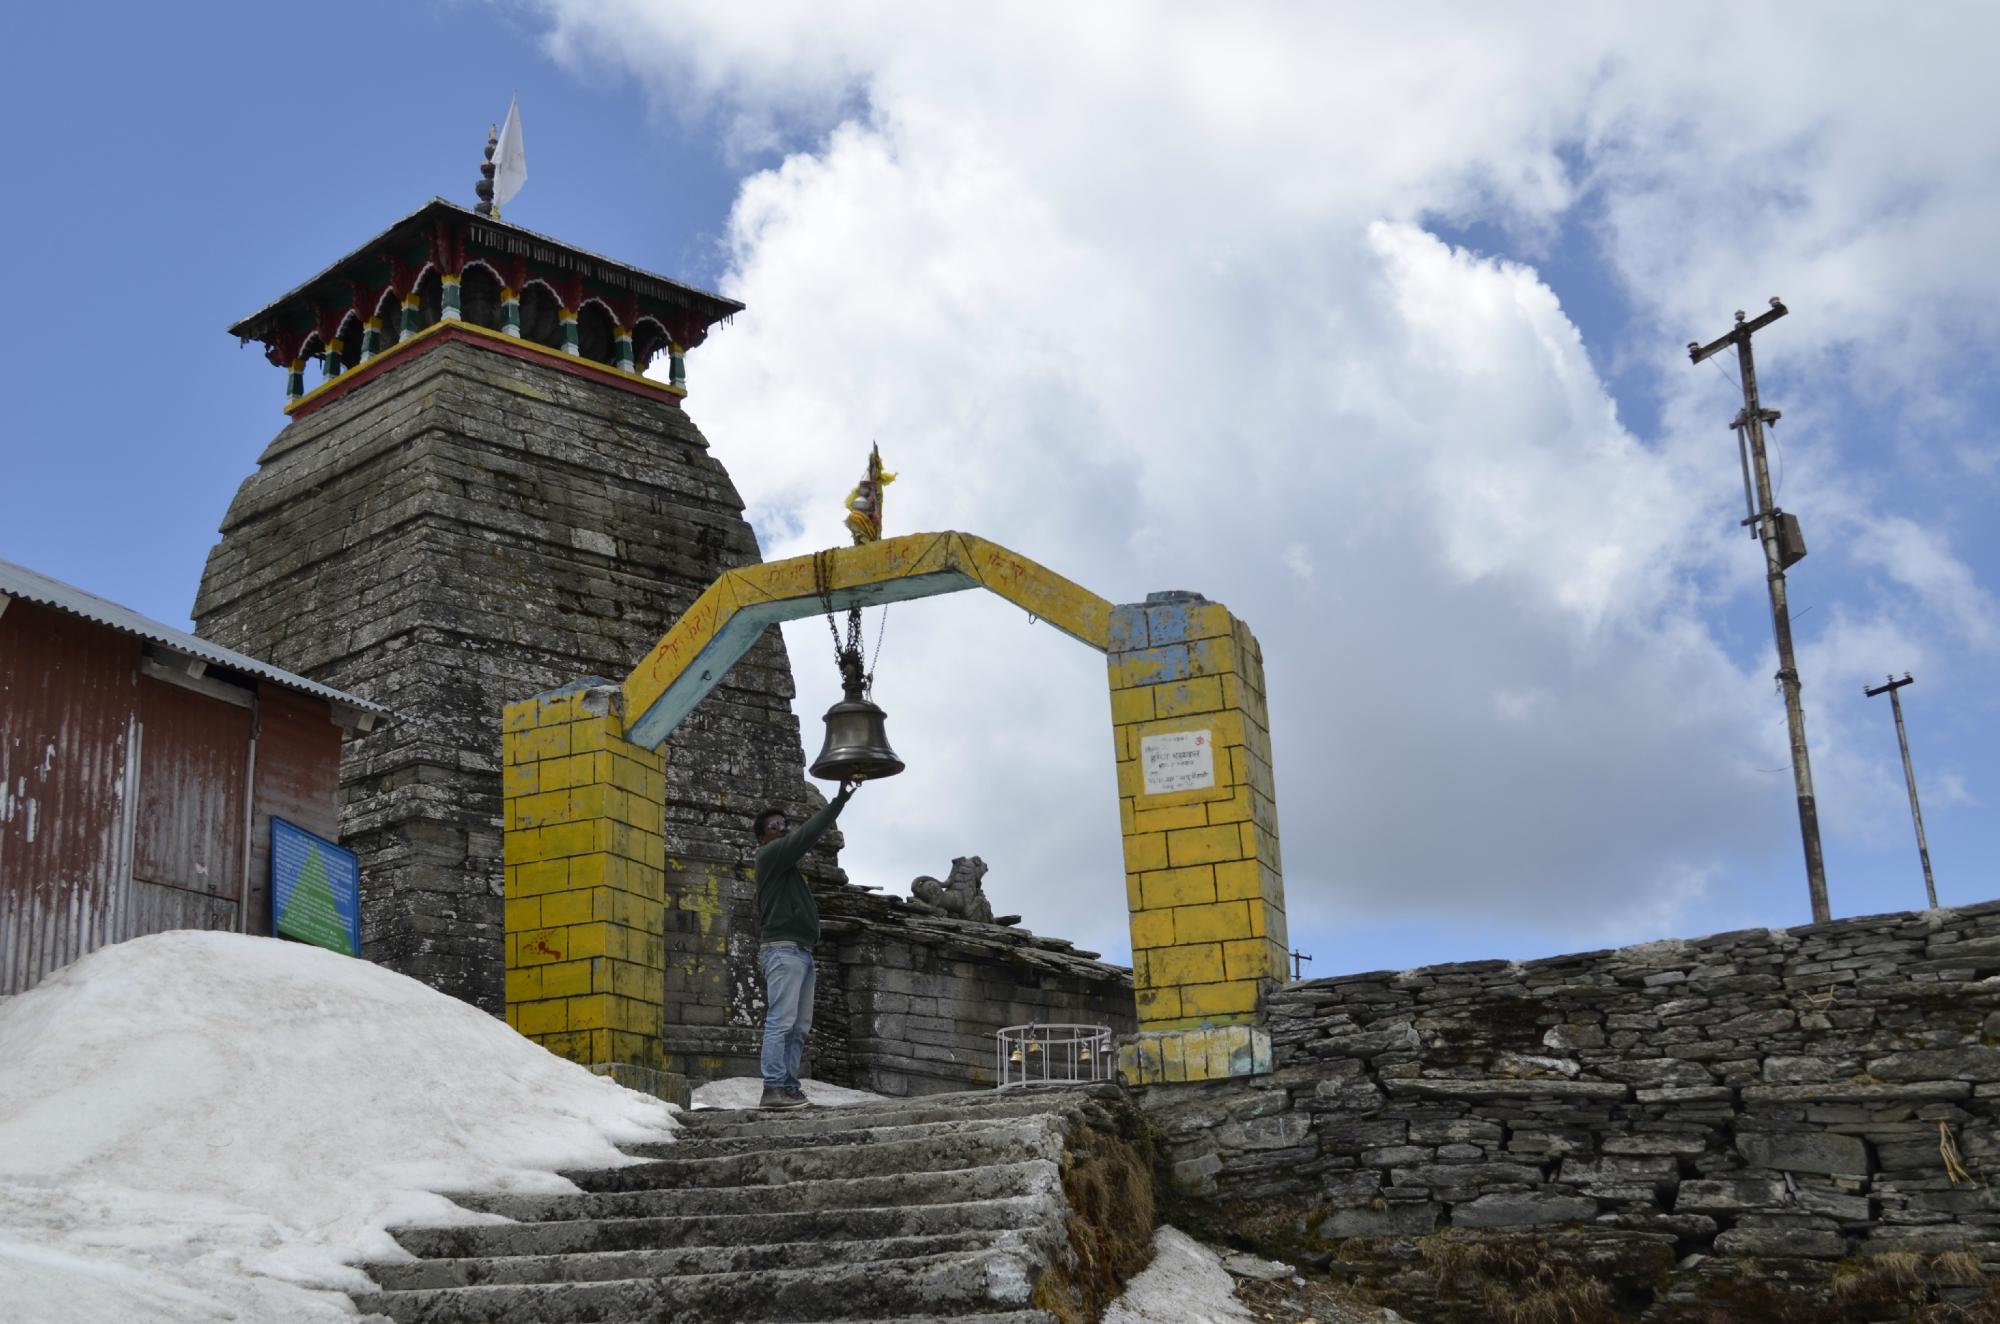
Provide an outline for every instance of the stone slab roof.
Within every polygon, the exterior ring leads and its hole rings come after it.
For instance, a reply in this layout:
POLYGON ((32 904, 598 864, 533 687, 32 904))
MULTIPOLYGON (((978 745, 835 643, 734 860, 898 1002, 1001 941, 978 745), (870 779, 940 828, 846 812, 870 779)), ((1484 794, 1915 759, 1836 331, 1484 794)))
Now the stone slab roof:
POLYGON ((1078 979, 1131 983, 1131 970, 1099 959, 1099 953, 1080 950, 1067 940, 1038 935, 1018 926, 982 923, 919 909, 901 897, 878 893, 850 884, 818 894, 823 928, 836 934, 866 929, 882 937, 899 938, 929 946, 988 956, 1078 979))

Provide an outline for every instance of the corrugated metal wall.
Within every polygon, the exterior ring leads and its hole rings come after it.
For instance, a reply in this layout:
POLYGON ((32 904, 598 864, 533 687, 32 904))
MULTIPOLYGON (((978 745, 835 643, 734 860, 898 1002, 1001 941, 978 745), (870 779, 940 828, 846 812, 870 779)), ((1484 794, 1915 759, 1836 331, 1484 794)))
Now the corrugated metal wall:
POLYGON ((18 992, 71 960, 122 935, 129 868, 129 824, 125 811, 134 733, 138 646, 103 648, 103 628, 17 599, 0 617, 0 992, 18 992))
MULTIPOLYGON (((255 795, 247 822, 253 711, 142 675, 143 647, 138 639, 17 598, 0 615, 0 994, 24 991, 60 967, 109 942, 174 928, 235 929, 243 926, 246 827, 266 850, 271 812, 330 837, 336 836, 340 735, 322 702, 265 685, 259 702, 274 738, 258 741, 255 795)), ((264 851, 257 850, 250 875, 251 932, 269 933, 264 851)))
POLYGON ((138 811, 133 876, 142 881, 194 892, 228 902, 240 900, 243 874, 244 812, 252 718, 250 710, 146 676, 139 684, 142 735, 138 811))

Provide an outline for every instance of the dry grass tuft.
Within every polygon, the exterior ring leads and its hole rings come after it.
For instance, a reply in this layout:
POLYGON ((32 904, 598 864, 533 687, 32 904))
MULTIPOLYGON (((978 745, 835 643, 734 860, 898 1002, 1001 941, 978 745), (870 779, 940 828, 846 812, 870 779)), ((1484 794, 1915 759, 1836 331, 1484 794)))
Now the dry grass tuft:
POLYGON ((1905 1251, 1890 1251, 1868 1257, 1854 1273, 1842 1275, 1835 1280, 1835 1292, 1844 1295, 1854 1295, 1878 1285, 1886 1285, 1903 1291, 1921 1285, 1926 1262, 1921 1254, 1905 1251))
POLYGON ((1430 1271, 1441 1297, 1449 1300, 1464 1290, 1477 1299, 1483 1313, 1481 1317, 1496 1324, 1616 1324, 1615 1296, 1609 1284, 1584 1275, 1567 1266, 1549 1263, 1529 1242, 1482 1239, 1448 1229, 1417 1241, 1417 1253, 1430 1271))
POLYGON ((1430 1269, 1440 1289, 1449 1288, 1454 1280, 1464 1275, 1498 1276, 1515 1279, 1536 1274, 1542 1267, 1537 1256, 1527 1246, 1470 1237, 1450 1228, 1421 1238, 1415 1245, 1419 1255, 1430 1269))
POLYGON ((1032 1305, 1054 1315, 1064 1324, 1084 1324, 1098 1320, 1129 1279, 1149 1263, 1155 1222, 1152 1171, 1131 1144, 1088 1127, 1078 1129, 1065 1156, 1062 1184, 1070 1209, 1067 1228, 1072 1256, 1069 1264, 1046 1272, 1033 1293, 1032 1305))
POLYGON ((1893 1310, 1910 1324, 2000 1324, 2000 1288, 1983 1272, 1979 1257, 1962 1249, 1930 1256, 1910 1251, 1883 1252, 1843 1266, 1833 1283, 1834 1299, 1840 1303, 1840 1320, 1872 1320, 1891 1317, 1882 1312, 1893 1310), (1963 1290, 1976 1288, 1986 1289, 1973 1298, 1963 1290))
POLYGON ((1938 1281, 1963 1286, 1978 1286, 1987 1282, 1979 1258, 1970 1252, 1960 1250, 1939 1254, 1931 1263, 1931 1270, 1938 1281))
POLYGON ((1557 1270, 1548 1284, 1519 1289, 1494 1282, 1481 1286, 1482 1303, 1495 1324, 1614 1324, 1618 1320, 1611 1290, 1605 1283, 1557 1270))

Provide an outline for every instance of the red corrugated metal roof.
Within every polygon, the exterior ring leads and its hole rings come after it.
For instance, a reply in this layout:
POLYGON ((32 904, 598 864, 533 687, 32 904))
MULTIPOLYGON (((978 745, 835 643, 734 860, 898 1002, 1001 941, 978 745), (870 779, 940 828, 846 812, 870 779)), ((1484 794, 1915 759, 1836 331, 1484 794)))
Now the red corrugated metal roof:
POLYGON ((0 594, 35 602, 156 643, 207 662, 251 674, 296 691, 371 713, 386 714, 390 710, 355 696, 327 687, 259 660, 157 622, 127 608, 14 563, 0 560, 0 594))

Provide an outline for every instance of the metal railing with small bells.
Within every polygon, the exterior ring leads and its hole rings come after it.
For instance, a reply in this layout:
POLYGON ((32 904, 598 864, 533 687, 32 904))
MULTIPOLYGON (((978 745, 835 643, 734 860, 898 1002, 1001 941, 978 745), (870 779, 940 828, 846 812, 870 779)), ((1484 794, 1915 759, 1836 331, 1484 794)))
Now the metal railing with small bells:
POLYGON ((1105 1081, 1114 1077, 1116 1064, 1112 1029, 1100 1024, 1035 1024, 1005 1027, 996 1032, 996 1074, 999 1088, 1064 1085, 1105 1081))

